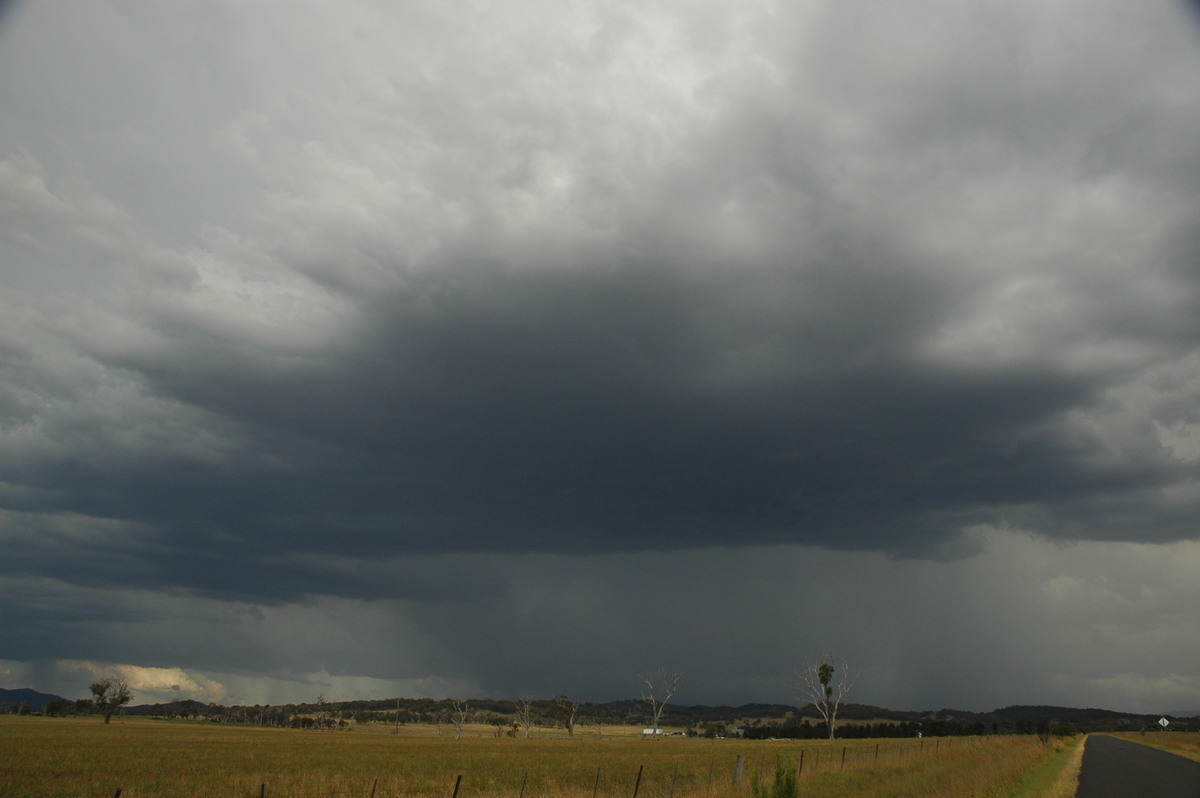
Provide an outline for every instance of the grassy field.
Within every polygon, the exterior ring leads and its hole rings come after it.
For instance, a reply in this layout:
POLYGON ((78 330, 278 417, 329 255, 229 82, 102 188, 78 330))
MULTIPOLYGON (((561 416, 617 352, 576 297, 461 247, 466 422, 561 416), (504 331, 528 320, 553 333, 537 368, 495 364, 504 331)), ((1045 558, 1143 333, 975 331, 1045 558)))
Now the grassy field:
POLYGON ((749 796, 754 779, 769 781, 778 761, 790 769, 804 762, 799 781, 801 795, 942 797, 1048 795, 1047 790, 1030 791, 1030 784, 1064 768, 1069 741, 1045 746, 1032 737, 951 738, 918 740, 788 741, 701 740, 673 737, 651 741, 613 734, 585 739, 492 737, 490 727, 470 727, 459 741, 443 727, 404 727, 398 736, 376 726, 374 733, 282 730, 143 720, 117 720, 105 727, 98 718, 33 718, 0 716, 0 797, 13 798, 60 796, 113 796, 119 787, 123 798, 182 796, 290 796, 294 798, 353 796, 451 796, 461 775, 460 796, 599 798, 685 798, 749 796), (739 756, 744 766, 740 790, 732 786, 739 756))

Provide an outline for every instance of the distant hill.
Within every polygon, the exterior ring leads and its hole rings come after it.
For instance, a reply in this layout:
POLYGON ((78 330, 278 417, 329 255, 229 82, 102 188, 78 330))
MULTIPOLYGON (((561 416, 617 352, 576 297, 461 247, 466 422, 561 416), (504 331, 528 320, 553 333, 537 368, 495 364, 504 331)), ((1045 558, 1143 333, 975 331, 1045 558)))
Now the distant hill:
MULTIPOLYGON (((929 733, 980 733, 990 731, 1028 730, 1043 722, 1088 730, 1156 729, 1160 716, 1171 720, 1173 729, 1200 728, 1200 712, 1173 712, 1138 714, 1091 708, 1077 708, 1040 705, 1016 705, 984 712, 977 712, 947 708, 936 710, 893 710, 875 706, 851 703, 842 705, 838 720, 861 724, 918 724, 929 733)), ((753 703, 736 706, 669 705, 665 719, 669 725, 726 724, 752 726, 770 735, 770 729, 799 726, 802 722, 817 723, 821 718, 814 705, 794 706, 781 704, 753 703)), ((428 698, 395 698, 391 699, 338 701, 325 704, 287 704, 272 708, 284 716, 331 711, 346 711, 394 718, 399 710, 407 722, 429 722, 448 706, 448 701, 428 698)), ((647 723, 645 701, 629 699, 599 703, 581 703, 578 722, 647 723)), ((188 699, 124 707, 121 714, 137 716, 194 717, 209 715, 211 709, 227 716, 231 709, 188 699)), ((34 712, 42 712, 51 702, 68 700, 27 688, 0 690, 0 712, 15 706, 25 706, 34 712)), ((509 716, 517 710, 515 701, 473 698, 469 703, 473 710, 509 716)), ((541 700, 533 702, 540 716, 553 717, 553 701, 541 700)), ((261 717, 267 707, 254 707, 261 717)))
MULTIPOLYGON (((1138 714, 1088 708, 1084 709, 1043 705, 1018 705, 982 712, 946 708, 935 710, 893 710, 875 706, 849 703, 840 707, 839 722, 873 725, 912 724, 931 734, 1031 733, 1042 724, 1086 730, 1125 730, 1156 729, 1160 714, 1138 714)), ((712 724, 736 725, 771 736, 771 730, 797 727, 804 723, 815 725, 821 721, 820 714, 811 703, 802 707, 782 704, 750 703, 737 706, 669 705, 663 722, 672 726, 692 726, 712 724)), ((290 713, 309 714, 321 711, 350 711, 365 716, 405 717, 405 722, 429 722, 447 711, 448 702, 426 698, 330 702, 322 708, 315 704, 298 704, 275 708, 290 713)), ((577 721, 581 725, 591 722, 638 724, 648 722, 645 702, 634 699, 581 704, 577 721)), ((472 698, 468 703, 472 709, 510 716, 516 709, 515 701, 472 698)), ((533 702, 535 713, 541 717, 553 717, 552 701, 538 700, 533 702)), ((1189 728, 1198 725, 1196 721, 1169 714, 1175 728, 1189 728)))
POLYGON ((56 695, 42 693, 28 688, 12 689, 0 688, 0 708, 18 705, 24 705, 35 711, 40 711, 53 701, 66 699, 56 695))
MULTIPOLYGON (((28 688, 14 689, 0 688, 0 713, 12 706, 27 706, 31 712, 39 712, 55 701, 69 701, 73 706, 74 702, 57 695, 42 693, 28 688)), ((121 715, 150 715, 155 714, 178 715, 202 715, 208 710, 209 704, 191 700, 177 700, 159 704, 146 704, 122 707, 121 715)))
POLYGON ((1078 708, 1043 705, 1015 705, 983 713, 946 709, 924 715, 931 720, 943 720, 970 723, 980 722, 988 726, 995 724, 1004 727, 1015 727, 1019 725, 1046 721, 1053 724, 1066 724, 1080 728, 1095 729, 1110 727, 1150 727, 1159 719, 1159 714, 1139 714, 1092 708, 1078 708))
POLYGON ((1163 717, 1164 716, 1171 720, 1179 718, 1200 718, 1200 709, 1196 709, 1192 710, 1163 712, 1163 717))
MULTIPOLYGON (((848 703, 841 707, 837 718, 842 721, 926 722, 931 721, 950 721, 1012 727, 1019 723, 1045 721, 1088 728, 1098 727, 1107 722, 1125 722, 1131 724, 1154 724, 1162 714, 1135 714, 1102 709, 1065 707, 1042 705, 1016 705, 984 712, 979 712, 946 708, 935 710, 895 710, 869 705, 848 703)), ((812 704, 799 707, 775 704, 747 704, 735 707, 685 706, 669 706, 667 715, 676 723, 682 718, 730 721, 743 718, 780 719, 786 718, 820 720, 820 714, 812 704)), ((1171 719, 1189 716, 1170 714, 1171 719)), ((638 710, 637 702, 631 702, 638 710)))

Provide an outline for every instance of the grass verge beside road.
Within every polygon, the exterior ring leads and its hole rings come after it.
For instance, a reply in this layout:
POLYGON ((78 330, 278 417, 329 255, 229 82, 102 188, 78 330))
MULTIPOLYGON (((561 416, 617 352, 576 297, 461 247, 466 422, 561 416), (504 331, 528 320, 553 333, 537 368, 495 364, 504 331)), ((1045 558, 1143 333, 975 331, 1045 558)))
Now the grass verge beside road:
POLYGON ((1050 744, 1054 746, 1051 756, 1028 773, 1025 779, 1016 791, 1012 794, 1011 798, 1072 798, 1077 791, 1086 737, 1081 735, 1066 741, 1055 741, 1050 744))

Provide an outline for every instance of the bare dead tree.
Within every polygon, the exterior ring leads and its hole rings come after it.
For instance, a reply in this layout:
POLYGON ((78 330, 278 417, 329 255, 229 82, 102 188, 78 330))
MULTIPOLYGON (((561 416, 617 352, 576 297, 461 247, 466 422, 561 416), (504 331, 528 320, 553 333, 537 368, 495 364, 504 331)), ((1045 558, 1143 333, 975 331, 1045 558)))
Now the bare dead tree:
POLYGON ((520 697, 517 704, 517 717, 518 721, 524 730, 524 736, 527 740, 530 736, 533 715, 533 707, 534 697, 526 695, 520 697))
POLYGON ((651 736, 656 739, 659 735, 660 721, 664 715, 667 704, 677 691, 681 675, 681 671, 662 668, 652 678, 639 674, 643 687, 642 698, 649 704, 652 718, 652 729, 651 736))
POLYGON ((328 703, 323 693, 319 694, 317 699, 318 713, 318 729, 324 729, 329 725, 332 725, 327 722, 328 710, 328 703))
POLYGON ((827 656, 818 661, 806 661, 803 667, 795 673, 800 680, 798 700, 813 704, 826 722, 830 740, 834 740, 836 719, 841 703, 861 673, 853 670, 843 658, 827 656))
POLYGON ((451 698, 452 707, 451 720, 455 728, 455 740, 460 739, 463 731, 463 727, 469 718, 470 714, 469 707, 467 702, 451 698))

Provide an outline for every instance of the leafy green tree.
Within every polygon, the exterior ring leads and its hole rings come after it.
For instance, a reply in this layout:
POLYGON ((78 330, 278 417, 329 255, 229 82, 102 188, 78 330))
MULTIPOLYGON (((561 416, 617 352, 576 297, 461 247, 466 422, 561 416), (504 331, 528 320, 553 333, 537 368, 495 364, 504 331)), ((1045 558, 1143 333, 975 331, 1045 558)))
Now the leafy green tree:
POLYGON ((74 703, 66 699, 54 699, 47 704, 43 710, 43 714, 49 716, 65 716, 71 713, 74 709, 74 703))
POLYGON ((132 695, 125 680, 115 677, 109 677, 90 684, 90 689, 94 697, 94 704, 103 716, 105 725, 109 723, 112 716, 117 709, 132 700, 132 695))
POLYGON ((576 717, 580 707, 578 703, 570 700, 564 695, 559 695, 554 700, 554 704, 555 710, 563 726, 566 730, 569 737, 573 738, 576 717))
POLYGON ((509 723, 509 719, 503 715, 497 714, 492 714, 488 717, 487 722, 494 727, 494 736, 499 739, 503 734, 505 729, 509 723))

